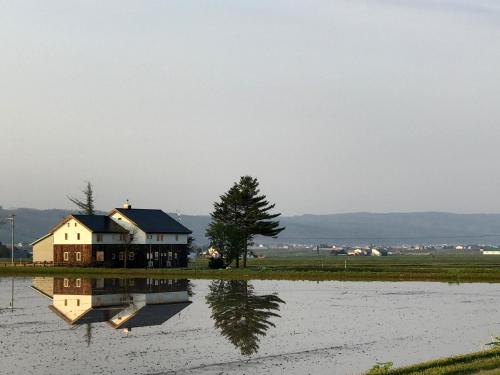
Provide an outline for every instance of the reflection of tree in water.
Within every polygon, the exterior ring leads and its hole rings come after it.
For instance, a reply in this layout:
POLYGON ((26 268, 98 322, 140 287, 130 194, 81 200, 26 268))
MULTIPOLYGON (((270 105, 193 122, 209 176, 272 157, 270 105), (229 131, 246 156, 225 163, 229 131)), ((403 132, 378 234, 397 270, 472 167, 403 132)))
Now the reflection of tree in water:
POLYGON ((250 355, 258 352, 260 336, 265 336, 267 330, 271 327, 275 327, 274 323, 270 322, 270 318, 281 316, 272 311, 279 310, 279 303, 286 303, 275 294, 263 295, 255 295, 253 286, 246 281, 238 280, 218 280, 212 282, 209 287, 209 293, 205 299, 212 310, 212 318, 215 322, 215 327, 221 330, 222 335, 229 339, 232 344, 239 348, 243 355, 250 355))

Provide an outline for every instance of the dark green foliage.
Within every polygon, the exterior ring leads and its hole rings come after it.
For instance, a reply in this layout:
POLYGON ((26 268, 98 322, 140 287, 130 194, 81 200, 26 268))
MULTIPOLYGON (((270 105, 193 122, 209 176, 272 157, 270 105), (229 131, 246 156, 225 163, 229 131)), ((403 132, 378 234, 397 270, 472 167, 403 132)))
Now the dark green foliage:
POLYGON ((212 221, 209 225, 206 232, 207 236, 211 239, 211 243, 219 252, 225 260, 227 264, 231 264, 234 260, 236 263, 236 267, 239 267, 239 258, 242 250, 245 245, 245 235, 235 226, 227 223, 227 225, 217 221, 212 221))
POLYGON ((212 311, 211 317, 214 319, 216 328, 221 330, 221 334, 225 337, 236 347, 240 350, 242 355, 251 355, 257 353, 259 346, 260 337, 265 336, 268 329, 276 325, 269 320, 274 317, 281 317, 273 311, 279 310, 279 303, 286 303, 275 294, 265 295, 255 295, 253 287, 248 281, 240 280, 218 280, 212 282, 209 287, 209 293, 206 298, 207 303, 212 311))
POLYGON ((210 239, 213 245, 217 246, 218 237, 213 234, 222 232, 218 227, 222 225, 228 228, 225 232, 228 231, 232 233, 231 238, 234 242, 230 247, 233 251, 237 251, 239 260, 239 255, 243 255, 243 266, 246 267, 247 260, 248 246, 252 241, 255 235, 271 237, 275 237, 286 228, 280 226, 279 220, 273 220, 280 216, 280 213, 271 214, 270 211, 275 208, 275 204, 270 204, 267 200, 265 195, 260 194, 259 184, 256 178, 249 176, 242 176, 239 182, 234 184, 226 193, 220 196, 220 202, 214 202, 214 210, 211 215, 212 219, 212 223, 207 231, 207 235, 210 239))
POLYGON ((213 257, 209 259, 208 266, 211 269, 220 269, 225 268, 225 264, 223 259, 219 257, 220 258, 217 258, 213 257))
POLYGON ((1 243, 0 244, 0 258, 10 258, 11 256, 11 249, 1 243))
POLYGON ((95 214, 94 202, 93 191, 91 183, 87 181, 87 186, 82 192, 84 195, 84 199, 82 200, 72 197, 68 197, 69 200, 77 206, 80 210, 80 214, 93 215, 95 214))
POLYGON ((378 363, 371 368, 366 374, 367 375, 379 375, 388 374, 390 369, 394 366, 392 362, 387 362, 385 363, 378 363))
POLYGON ((385 367, 384 364, 378 364, 368 371, 366 375, 382 374, 403 375, 450 375, 473 374, 480 373, 480 370, 500 369, 500 352, 497 348, 473 353, 434 360, 404 367, 394 369, 392 366, 385 367))

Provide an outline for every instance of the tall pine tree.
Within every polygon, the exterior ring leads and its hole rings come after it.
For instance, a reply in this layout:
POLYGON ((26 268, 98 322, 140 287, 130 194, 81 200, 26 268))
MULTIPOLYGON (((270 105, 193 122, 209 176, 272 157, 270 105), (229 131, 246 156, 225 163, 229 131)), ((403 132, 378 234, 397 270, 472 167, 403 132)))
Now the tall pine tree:
POLYGON ((273 214, 269 212, 275 208, 275 204, 270 204, 266 196, 260 193, 259 184, 257 179, 250 176, 242 176, 239 182, 234 184, 229 190, 220 197, 220 202, 214 203, 214 210, 211 216, 213 222, 232 227, 237 229, 243 236, 243 241, 240 254, 243 254, 243 267, 246 267, 247 261, 248 247, 252 242, 255 235, 275 237, 286 228, 280 226, 279 220, 273 220, 280 216, 280 213, 273 214))

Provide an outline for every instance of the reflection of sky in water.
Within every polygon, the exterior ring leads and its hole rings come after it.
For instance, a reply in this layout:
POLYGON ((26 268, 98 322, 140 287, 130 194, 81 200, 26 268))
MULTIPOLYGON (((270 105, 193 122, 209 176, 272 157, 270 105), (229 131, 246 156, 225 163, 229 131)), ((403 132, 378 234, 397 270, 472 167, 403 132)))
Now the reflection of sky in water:
MULTIPOLYGON (((71 374, 117 373, 165 373, 169 371, 192 373, 288 373, 292 374, 313 373, 356 373, 371 367, 376 361, 394 361, 396 365, 447 355, 477 350, 500 330, 498 320, 500 293, 496 284, 473 284, 362 282, 320 282, 255 281, 239 283, 198 280, 190 281, 187 296, 191 304, 164 320, 166 314, 148 326, 134 327, 128 334, 114 328, 108 321, 71 325, 48 308, 53 303, 46 296, 31 289, 32 279, 15 279, 14 310, 8 309, 11 298, 11 278, 0 278, 0 336, 2 340, 2 369, 4 373, 71 374), (265 333, 256 335, 257 351, 243 356, 240 337, 245 337, 244 328, 236 329, 230 323, 251 320, 252 315, 265 333)), ((125 291, 117 286, 120 295, 137 296, 135 311, 147 300, 145 291, 136 283, 133 289, 125 291)), ((125 316, 130 315, 131 303, 119 307, 125 316)), ((161 299, 152 299, 151 306, 174 302, 161 299)), ((158 290, 150 294, 169 294, 183 291, 158 290)), ((99 291, 102 304, 108 291, 106 286, 99 291)), ((251 344, 255 337, 247 337, 251 344)))

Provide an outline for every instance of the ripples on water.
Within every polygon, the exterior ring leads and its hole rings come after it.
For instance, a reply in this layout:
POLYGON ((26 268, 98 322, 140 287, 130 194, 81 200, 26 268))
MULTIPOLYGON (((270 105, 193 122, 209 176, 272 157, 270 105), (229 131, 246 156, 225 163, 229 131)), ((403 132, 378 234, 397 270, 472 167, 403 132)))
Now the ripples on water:
POLYGON ((136 278, 130 279, 52 278, 36 277, 32 279, 0 278, 0 342, 2 349, 1 374, 90 374, 101 373, 160 374, 164 373, 243 374, 305 374, 352 374, 365 370, 378 361, 392 361, 399 365, 441 356, 477 350, 493 336, 500 333, 499 305, 500 291, 496 284, 473 284, 451 285, 440 283, 239 281, 171 280, 136 278))

